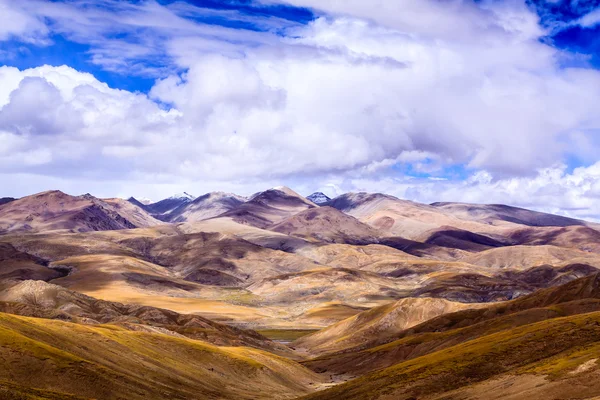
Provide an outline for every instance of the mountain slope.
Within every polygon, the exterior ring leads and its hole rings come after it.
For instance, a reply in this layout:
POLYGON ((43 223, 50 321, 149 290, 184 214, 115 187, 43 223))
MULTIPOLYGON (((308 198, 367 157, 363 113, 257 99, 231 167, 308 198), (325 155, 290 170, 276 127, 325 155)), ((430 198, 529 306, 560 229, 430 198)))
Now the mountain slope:
POLYGON ((292 361, 258 350, 247 348, 220 348, 200 341, 172 335, 132 331, 115 325, 88 326, 57 321, 14 316, 0 313, 0 358, 4 360, 0 375, 0 380, 9 380, 15 384, 92 398, 113 399, 162 399, 166 398, 195 399, 221 398, 226 399, 257 399, 290 398, 311 391, 309 383, 319 382, 319 377, 292 361))
POLYGON ((12 314, 90 324, 107 323, 115 323, 133 329, 140 329, 138 325, 157 328, 157 332, 173 332, 194 339, 199 339, 220 346, 248 346, 273 352, 278 354, 291 355, 290 350, 269 340, 253 331, 237 329, 193 314, 181 314, 161 308, 112 302, 96 299, 54 284, 31 280, 24 281, 4 289, 0 294, 0 311, 12 314))
POLYGON ((320 207, 306 210, 293 215, 270 227, 269 230, 289 235, 305 238, 311 238, 323 242, 343 243, 364 244, 377 242, 377 239, 380 234, 377 230, 331 207, 320 207))
POLYGON ((362 374, 402 362, 487 335, 522 326, 561 317, 600 311, 600 274, 595 274, 555 288, 545 289, 533 294, 509 302, 450 313, 433 318, 388 338, 372 336, 369 343, 346 350, 342 353, 329 354, 309 361, 305 364, 314 370, 326 370, 334 374, 362 374))
MULTIPOLYGON (((487 335, 412 359, 366 375, 335 387, 306 397, 306 399, 395 399, 428 398, 432 396, 446 394, 451 391, 462 388, 503 375, 529 373, 543 376, 549 373, 568 377, 584 363, 595 360, 600 349, 600 313, 598 312, 538 322, 487 335)), ((588 385, 588 394, 600 395, 600 380, 588 385)), ((589 368, 590 372, 598 372, 598 365, 593 361, 589 368)), ((581 393, 579 389, 571 386, 570 397, 581 393)), ((570 387, 565 381, 562 386, 570 387)))
POLYGON ((309 335, 301 338, 291 344, 294 348, 308 351, 314 355, 336 352, 355 347, 368 347, 375 337, 379 341, 393 338, 403 331, 413 326, 440 315, 469 308, 469 305, 440 299, 422 298, 407 298, 398 301, 368 310, 309 335))

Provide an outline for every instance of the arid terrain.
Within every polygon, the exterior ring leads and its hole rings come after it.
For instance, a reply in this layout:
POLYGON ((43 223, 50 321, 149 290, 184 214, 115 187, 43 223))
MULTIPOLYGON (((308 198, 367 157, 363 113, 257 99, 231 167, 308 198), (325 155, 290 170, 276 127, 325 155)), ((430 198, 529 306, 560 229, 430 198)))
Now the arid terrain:
POLYGON ((420 204, 377 193, 350 193, 331 199, 321 193, 305 197, 283 186, 245 197, 216 191, 197 198, 186 193, 155 203, 117 199, 100 199, 89 194, 74 196, 53 190, 17 199, 3 199, 0 208, 0 399, 583 399, 600 397, 600 224, 508 206, 449 203, 420 204))

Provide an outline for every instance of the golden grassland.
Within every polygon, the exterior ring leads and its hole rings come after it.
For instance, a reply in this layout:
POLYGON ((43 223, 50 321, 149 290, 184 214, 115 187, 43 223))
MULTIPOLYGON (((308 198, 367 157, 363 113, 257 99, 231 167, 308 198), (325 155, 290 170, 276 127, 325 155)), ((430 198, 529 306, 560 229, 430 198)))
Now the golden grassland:
POLYGON ((0 314, 0 358, 6 368, 0 369, 0 380, 11 381, 14 385, 61 393, 72 393, 85 397, 108 399, 146 399, 151 398, 194 399, 228 398, 251 399, 291 398, 312 391, 311 386, 319 383, 321 378, 295 362, 260 350, 241 347, 218 347, 199 341, 167 335, 133 331, 114 325, 85 326, 77 324, 0 314))
POLYGON ((555 378, 563 377, 574 370, 577 366, 596 357, 600 348, 600 312, 553 319, 495 333, 412 359, 366 375, 352 381, 322 392, 307 396, 306 399, 330 399, 334 398, 355 399, 375 399, 386 396, 399 399, 418 397, 446 392, 483 381, 505 373, 525 374, 530 373, 550 375, 555 378))

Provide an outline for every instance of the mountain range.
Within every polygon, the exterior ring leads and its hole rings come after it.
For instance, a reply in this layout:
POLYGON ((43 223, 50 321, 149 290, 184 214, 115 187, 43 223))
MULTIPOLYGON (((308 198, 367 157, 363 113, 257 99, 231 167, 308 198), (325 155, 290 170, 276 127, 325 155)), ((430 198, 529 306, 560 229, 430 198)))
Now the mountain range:
POLYGON ((154 203, 135 199, 100 199, 89 194, 74 196, 52 190, 17 199, 3 198, 0 202, 0 399, 406 399, 600 399, 600 224, 511 206, 453 203, 422 204, 379 193, 350 193, 331 198, 320 192, 305 197, 287 187, 275 187, 247 197, 217 191, 198 197, 183 193, 154 203))

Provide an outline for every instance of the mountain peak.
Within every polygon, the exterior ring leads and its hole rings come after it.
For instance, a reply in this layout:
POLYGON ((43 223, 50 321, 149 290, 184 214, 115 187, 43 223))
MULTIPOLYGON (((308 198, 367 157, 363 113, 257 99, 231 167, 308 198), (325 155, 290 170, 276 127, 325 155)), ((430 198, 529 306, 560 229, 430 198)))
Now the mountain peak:
POLYGON ((178 193, 168 198, 171 199, 176 199, 187 200, 192 201, 196 199, 196 197, 186 192, 181 192, 183 193, 178 193))
POLYGON ((329 197, 321 192, 316 192, 306 197, 309 200, 318 205, 324 204, 330 201, 332 199, 329 197))

